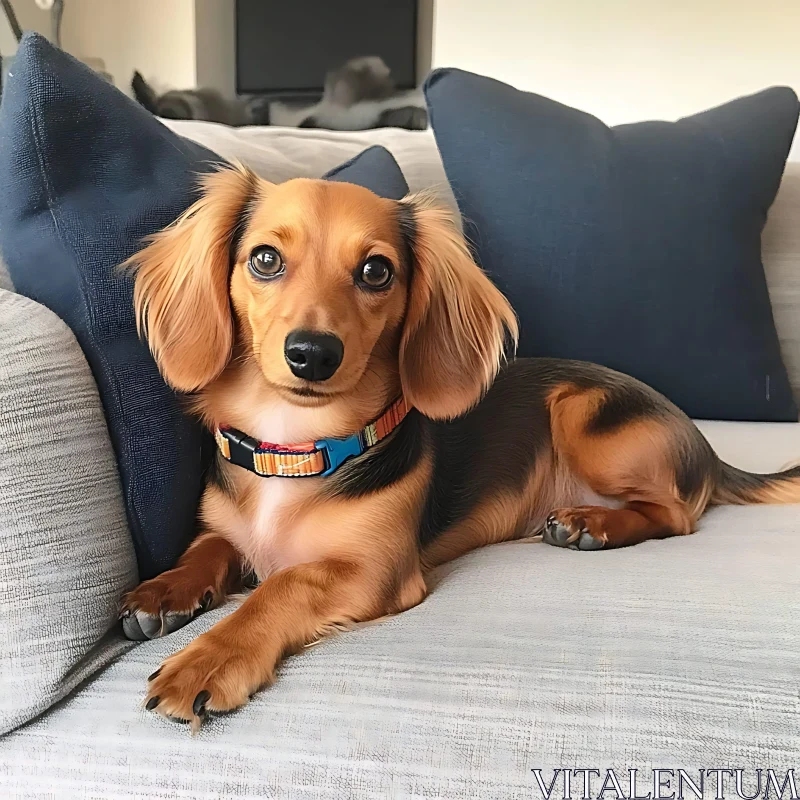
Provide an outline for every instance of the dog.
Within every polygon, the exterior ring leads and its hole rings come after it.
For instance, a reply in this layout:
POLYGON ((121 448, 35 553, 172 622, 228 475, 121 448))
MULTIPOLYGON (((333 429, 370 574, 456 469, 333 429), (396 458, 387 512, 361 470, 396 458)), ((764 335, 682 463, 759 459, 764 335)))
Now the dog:
POLYGON ((135 271, 134 298, 137 320, 163 376, 215 435, 219 451, 199 506, 197 537, 174 569, 141 584, 123 599, 123 623, 133 639, 162 635, 240 590, 250 569, 261 581, 240 607, 165 661, 149 678, 145 708, 199 726, 207 713, 240 708, 254 692, 271 683, 281 659, 338 628, 404 611, 424 601, 426 572, 477 547, 539 534, 547 544, 586 552, 692 533, 709 504, 800 502, 800 468, 763 477, 722 463, 692 422, 666 398, 632 378, 594 364, 545 358, 506 360, 517 338, 517 322, 510 304, 476 264, 453 218, 422 195, 390 201, 352 184, 300 179, 274 186, 238 165, 203 177, 201 197, 173 225, 152 237, 127 265, 135 271))

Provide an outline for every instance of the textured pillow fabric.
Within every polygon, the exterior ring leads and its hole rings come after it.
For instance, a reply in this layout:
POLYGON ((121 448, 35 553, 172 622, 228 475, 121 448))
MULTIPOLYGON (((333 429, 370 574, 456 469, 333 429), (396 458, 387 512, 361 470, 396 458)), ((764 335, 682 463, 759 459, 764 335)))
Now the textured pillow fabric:
POLYGON ((326 180, 357 184, 384 198, 399 200, 408 193, 408 186, 401 170, 391 153, 383 147, 375 145, 369 148, 330 171, 324 176, 326 180))
POLYGON ((590 115, 484 77, 448 69, 434 72, 425 84, 431 120, 444 166, 481 263, 513 303, 521 321, 520 355, 572 358, 597 362, 633 375, 665 394, 688 414, 702 418, 789 421, 798 417, 778 344, 760 255, 761 231, 778 188, 797 122, 798 101, 791 89, 773 88, 673 123, 647 122, 610 128, 590 115))
POLYGON ((136 584, 136 566, 114 457, 94 380, 73 334, 52 312, 24 297, 0 289, 0 555, 0 735, 36 716, 129 646, 115 629, 120 595, 136 584))
POLYGON ((132 304, 132 281, 119 275, 115 268, 140 246, 141 239, 173 221, 191 202, 197 174, 219 158, 204 148, 181 139, 94 72, 35 34, 27 35, 17 53, 13 72, 4 86, 0 114, 0 187, 0 247, 17 291, 54 310, 73 330, 88 360, 98 384, 120 470, 128 516, 142 579, 171 567, 194 535, 194 518, 201 487, 201 452, 204 436, 198 423, 181 413, 178 400, 162 380, 146 346, 137 337, 132 304))

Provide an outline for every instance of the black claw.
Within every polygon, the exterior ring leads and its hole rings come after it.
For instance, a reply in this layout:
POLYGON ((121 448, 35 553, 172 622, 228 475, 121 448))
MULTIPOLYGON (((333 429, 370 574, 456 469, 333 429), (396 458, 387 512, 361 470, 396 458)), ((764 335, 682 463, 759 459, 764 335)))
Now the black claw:
POLYGON ((205 593, 201 602, 201 607, 202 611, 207 611, 210 607, 213 601, 214 597, 212 592, 209 591, 205 593))
POLYGON ((160 696, 155 696, 149 699, 145 707, 147 711, 152 711, 159 704, 160 700, 160 696))
POLYGON ((211 695, 208 690, 201 690, 194 700, 192 709, 194 714, 197 716, 203 716, 206 711, 205 706, 211 695))
POLYGON ((152 674, 147 677, 148 683, 158 677, 161 672, 163 668, 163 666, 155 670, 152 674))

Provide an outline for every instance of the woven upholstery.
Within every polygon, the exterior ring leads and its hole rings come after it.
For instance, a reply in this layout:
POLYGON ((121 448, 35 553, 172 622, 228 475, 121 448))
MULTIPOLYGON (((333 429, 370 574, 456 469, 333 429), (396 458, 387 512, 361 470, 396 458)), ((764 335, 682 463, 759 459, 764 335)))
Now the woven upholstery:
POLYGON ((115 628, 120 593, 136 583, 135 560, 124 511, 118 474, 95 383, 78 345, 68 328, 52 312, 21 296, 0 289, 0 570, 0 733, 33 718, 128 646, 115 628))
MULTIPOLYGON (((546 780, 554 768, 638 769, 645 785, 652 767, 747 768, 749 794, 754 767, 784 770, 797 766, 800 738, 797 720, 800 638, 800 543, 797 507, 742 508, 712 511, 698 535, 651 542, 624 550, 583 554, 530 542, 503 544, 473 553, 440 569, 432 595, 419 606, 395 618, 338 636, 287 660, 276 683, 239 712, 212 718, 198 734, 141 709, 147 675, 167 656, 182 647, 232 608, 216 610, 166 638, 142 643, 48 715, 0 741, 0 796, 22 800, 94 798, 271 798, 275 800, 383 800, 387 798, 440 798, 448 800, 529 800, 542 797, 530 769, 540 767, 546 780)), ((573 798, 582 796, 576 778, 573 798)))

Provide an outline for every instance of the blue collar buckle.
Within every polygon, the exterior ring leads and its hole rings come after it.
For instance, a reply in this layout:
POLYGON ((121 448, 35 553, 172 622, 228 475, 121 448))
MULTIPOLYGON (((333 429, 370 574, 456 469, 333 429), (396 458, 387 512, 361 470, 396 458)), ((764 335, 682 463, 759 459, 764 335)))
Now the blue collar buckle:
POLYGON ((320 476, 328 476, 337 470, 347 459, 361 455, 367 449, 361 433, 357 433, 342 439, 331 438, 314 441, 314 447, 323 452, 326 463, 326 468, 320 476))

